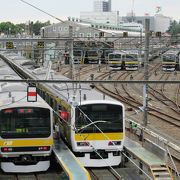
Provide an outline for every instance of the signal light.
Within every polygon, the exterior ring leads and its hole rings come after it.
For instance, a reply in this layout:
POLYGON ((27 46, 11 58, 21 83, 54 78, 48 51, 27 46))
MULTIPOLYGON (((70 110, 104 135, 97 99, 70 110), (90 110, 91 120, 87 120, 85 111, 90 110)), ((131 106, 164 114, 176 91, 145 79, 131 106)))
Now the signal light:
POLYGON ((44 41, 38 41, 37 43, 37 47, 40 48, 44 48, 44 41))
POLYGON ((13 42, 6 42, 6 49, 13 49, 14 47, 13 42))

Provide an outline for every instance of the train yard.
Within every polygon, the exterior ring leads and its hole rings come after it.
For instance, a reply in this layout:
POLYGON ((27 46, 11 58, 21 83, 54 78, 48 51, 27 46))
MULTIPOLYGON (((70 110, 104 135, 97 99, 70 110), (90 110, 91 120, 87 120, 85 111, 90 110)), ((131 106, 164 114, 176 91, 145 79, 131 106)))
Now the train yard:
MULTIPOLYGON (((76 81, 70 87, 68 83, 60 84, 49 83, 43 87, 39 88, 39 92, 43 98, 47 101, 50 106, 57 110, 57 104, 63 105, 62 112, 62 116, 66 119, 69 105, 57 99, 60 93, 62 97, 68 95, 67 102, 68 102, 70 98, 78 98, 72 95, 75 91, 80 94, 80 105, 81 103, 81 94, 84 101, 87 97, 86 96, 85 90, 89 90, 101 92, 100 95, 105 100, 110 97, 122 103, 125 108, 125 127, 126 131, 125 135, 143 146, 143 145, 147 139, 151 141, 167 151, 168 166, 174 170, 175 170, 170 157, 172 157, 176 165, 178 172, 180 169, 180 146, 179 142, 180 136, 179 132, 180 124, 179 113, 180 115, 180 87, 179 83, 158 83, 158 81, 178 81, 180 77, 179 65, 173 66, 177 69, 165 71, 162 67, 162 60, 160 55, 155 55, 148 65, 148 79, 157 82, 148 84, 148 106, 147 123, 146 127, 143 126, 144 120, 144 109, 143 83, 133 83, 133 82, 144 81, 145 71, 144 64, 138 63, 135 69, 131 69, 131 65, 135 62, 130 62, 130 70, 125 69, 127 68, 125 60, 120 60, 120 68, 117 70, 110 68, 108 63, 87 64, 78 62, 77 64, 69 63, 63 63, 57 64, 57 62, 45 68, 38 67, 37 69, 32 70, 32 63, 28 64, 29 60, 22 58, 16 53, 14 54, 9 51, 7 54, 4 50, 3 56, 7 57, 11 61, 17 63, 21 70, 17 68, 17 72, 26 79, 31 79, 32 77, 38 81, 43 79, 48 80, 58 80, 62 75, 76 81), (85 86, 80 81, 89 81, 90 83, 85 86), (100 81, 112 81, 112 83, 100 83, 100 81), (121 83, 124 81, 130 81, 131 83, 121 83), (62 93, 67 89, 67 95, 62 93), (23 68, 25 73, 21 73, 23 68), (30 67, 27 71, 26 66, 30 67), (131 127, 133 123, 135 127, 131 127), (99 80, 99 83, 94 82, 99 80)), ((126 153, 122 151, 122 161, 126 166, 121 165, 116 167, 108 167, 100 168, 88 167, 87 170, 92 179, 129 179, 150 179, 152 178, 145 174, 141 175, 139 168, 132 165, 131 160, 125 163, 126 153)), ((1 172, 0 177, 8 179, 48 179, 66 179, 67 177, 64 171, 54 158, 50 167, 47 172, 43 173, 23 174, 5 174, 1 172)), ((84 126, 80 126, 76 129, 74 124, 69 126, 73 133, 83 133, 79 136, 75 135, 76 140, 81 136, 85 137, 86 141, 85 143, 80 142, 79 147, 81 143, 85 146, 89 146, 89 142, 92 138, 89 134, 90 128, 88 127, 97 122, 93 123, 93 122, 84 126)), ((101 156, 106 157, 106 153, 102 151, 97 151, 101 156)), ((97 124, 106 123, 106 120, 98 120, 97 124)), ((137 166, 141 166, 138 159, 135 159, 137 166)), ((120 142, 114 141, 112 142, 117 144, 118 146, 120 142)), ((97 150, 92 146, 97 144, 90 143, 94 144, 90 146, 97 150)), ((95 134, 99 138, 103 138, 96 134, 95 134)), ((78 113, 77 109, 73 111, 78 113)), ((112 62, 116 64, 116 60, 112 62)), ((77 151, 74 155, 78 155, 77 151)), ((66 123, 67 124, 66 120, 62 120, 66 123)), ((93 128, 93 133, 96 132, 93 128)), ((91 155, 94 156, 93 152, 91 155)), ((134 58, 134 56, 129 58, 134 58)))
POLYGON ((63 20, 23 0, 19 0, 27 5, 49 16, 59 22, 51 24, 49 19, 46 23, 31 22, 14 25, 9 22, 1 23, 0 42, 0 180, 125 180, 180 180, 180 40, 178 23, 171 18, 162 14, 161 6, 157 6, 155 14, 150 16, 147 12, 144 16, 136 16, 134 12, 135 5, 132 1, 131 12, 121 17, 119 13, 111 9, 111 0, 94 2, 94 12, 80 12, 80 18, 68 17, 67 20, 63 20))
MULTIPOLYGON (((180 92, 180 88, 179 84, 153 84, 149 86, 149 99, 148 124, 148 128, 161 136, 179 146, 180 133, 178 133, 180 126, 179 113, 180 115, 179 106, 180 92)), ((122 102, 126 105, 126 112, 127 118, 132 120, 142 125, 143 116, 143 112, 139 108, 143 106, 143 84, 108 84, 104 85, 102 84, 94 86, 99 90, 106 94, 115 98, 122 102)), ((74 78, 83 80, 87 79, 91 79, 93 73, 94 79, 99 80, 130 80, 133 76, 133 80, 143 80, 144 76, 142 70, 138 71, 108 71, 105 65, 100 68, 100 72, 98 65, 92 65, 90 73, 87 73, 86 66, 78 67, 74 67, 81 71, 76 74, 74 78)), ((165 72, 161 70, 161 66, 160 59, 157 59, 150 64, 149 75, 149 80, 179 80, 180 76, 180 72, 165 72)), ((61 74, 67 75, 67 68, 61 70, 61 74)), ((175 152, 175 158, 179 159, 179 153, 175 152)), ((179 168, 179 161, 177 165, 179 168)))
POLYGON ((29 173, 28 174, 26 173, 22 174, 18 173, 5 173, 1 171, 0 174, 0 179, 5 180, 5 179, 10 180, 26 180, 30 179, 35 180, 41 180, 46 179, 44 180, 49 180, 56 179, 54 180, 61 179, 67 179, 67 177, 66 175, 60 166, 55 160, 55 159, 51 161, 52 163, 50 167, 47 172, 43 172, 29 173))

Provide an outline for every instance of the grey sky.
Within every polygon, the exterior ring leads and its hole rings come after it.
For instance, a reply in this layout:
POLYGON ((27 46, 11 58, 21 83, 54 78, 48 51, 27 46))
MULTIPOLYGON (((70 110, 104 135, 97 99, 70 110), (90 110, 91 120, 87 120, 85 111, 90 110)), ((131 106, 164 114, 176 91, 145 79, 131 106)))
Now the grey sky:
MULTIPOLYGON (((24 0, 31 4, 59 18, 65 19, 69 16, 74 17, 79 17, 81 11, 93 11, 93 4, 94 0, 24 0)), ((34 21, 38 20, 42 22, 49 20, 56 23, 58 21, 39 11, 18 0, 1 0, 0 11, 0 22, 5 21, 10 21, 16 23, 26 22, 29 20, 34 21)), ((161 6, 163 15, 171 17, 176 20, 180 20, 180 14, 179 10, 180 4, 180 0, 134 0, 134 11, 136 15, 144 15, 145 13, 149 13, 149 15, 154 15, 156 11, 156 6, 161 6)), ((133 0, 112 0, 112 11, 119 11, 121 16, 125 15, 132 10, 132 5, 133 0)))

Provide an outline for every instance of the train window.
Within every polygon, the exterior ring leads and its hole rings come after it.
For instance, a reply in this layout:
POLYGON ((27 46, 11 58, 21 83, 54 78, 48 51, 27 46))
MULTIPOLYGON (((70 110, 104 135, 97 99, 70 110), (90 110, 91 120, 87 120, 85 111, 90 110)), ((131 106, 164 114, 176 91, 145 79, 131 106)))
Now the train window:
POLYGON ((92 51, 94 50, 90 51, 92 50, 88 51, 87 52, 88 56, 98 56, 98 54, 96 50, 92 51))
POLYGON ((109 59, 114 59, 112 60, 117 59, 121 59, 121 54, 109 54, 109 59))
POLYGON ((172 61, 172 63, 175 59, 175 55, 171 54, 165 54, 167 55, 163 55, 163 61, 172 61))
POLYGON ((106 111, 107 109, 107 105, 96 105, 92 106, 92 111, 106 111))
POLYGON ((24 108, 19 107, 21 108, 14 108, 1 110, 0 115, 0 125, 1 137, 4 138, 30 138, 45 137, 49 137, 51 128, 50 127, 51 123, 50 122, 50 110, 43 108, 31 108, 27 107, 27 108, 22 107, 24 108))
POLYGON ((138 60, 134 58, 136 57, 132 55, 126 55, 126 59, 131 60, 138 60))
POLYGON ((82 51, 80 50, 74 50, 73 53, 74 56, 82 56, 82 51))

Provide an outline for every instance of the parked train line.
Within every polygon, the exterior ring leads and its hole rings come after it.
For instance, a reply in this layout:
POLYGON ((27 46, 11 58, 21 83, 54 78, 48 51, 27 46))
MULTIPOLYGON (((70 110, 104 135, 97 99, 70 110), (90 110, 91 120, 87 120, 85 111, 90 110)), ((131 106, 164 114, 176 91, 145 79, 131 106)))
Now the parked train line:
MULTIPOLYGON (((123 96, 119 99, 126 104, 128 104, 129 107, 132 107, 138 111, 139 111, 138 108, 143 106, 142 103, 136 101, 136 100, 134 101, 135 96, 130 96, 130 98, 125 97, 125 95, 119 88, 119 86, 114 87, 116 89, 115 91, 111 91, 109 87, 107 88, 103 86, 103 89, 99 89, 99 85, 97 88, 100 90, 104 91, 105 89, 105 93, 109 94, 107 95, 118 96, 118 99, 120 95, 123 96), (135 104, 133 107, 134 102, 135 104)), ((178 129, 179 127, 179 120, 178 116, 177 118, 174 117, 173 119, 172 115, 167 114, 160 111, 156 108, 149 107, 150 112, 149 113, 149 114, 154 116, 158 118, 159 120, 166 121, 169 123, 175 125, 178 129)), ((128 93, 127 96, 128 96, 133 93, 130 93, 130 94, 126 91, 129 91, 129 88, 125 86, 127 85, 121 85, 125 88, 124 90, 125 94, 127 92, 128 93)), ((105 73, 103 78, 105 78, 105 79, 109 77, 109 75, 105 73)), ((118 76, 121 76, 127 73, 120 73, 122 74, 118 76)), ((114 76, 117 73, 113 73, 114 76)), ((116 79, 119 79, 117 76, 116 79)), ((176 154, 175 157, 178 157, 176 154)), ((99 78, 101 76, 100 74, 99 78)), ((111 77, 112 79, 112 74, 111 77)), ((111 87, 113 88, 113 86, 111 87)), ((168 126, 169 128, 169 125, 168 126)))
MULTIPOLYGON (((40 96, 36 96, 36 92, 33 86, 31 87, 21 83, 1 83, 1 90, 0 94, 1 98, 1 111, 0 115, 1 123, 1 141, 0 139, 1 147, 1 168, 6 172, 24 172, 41 171, 45 171, 49 168, 50 164, 50 156, 52 152, 53 138, 53 110, 40 96), (34 101, 32 98, 33 104, 29 98, 33 97, 32 94, 36 97, 34 101), (26 164, 26 168, 21 169, 23 168, 19 165, 23 165, 26 164), (26 90, 29 89, 29 92, 26 90)), ((1 70, 1 79, 12 79, 19 77, 12 72, 13 75, 9 75, 10 70, 5 65, 1 70)))
MULTIPOLYGON (((52 85, 42 87, 44 86, 42 84, 40 89, 39 87, 39 93, 47 100, 48 98, 51 106, 55 105, 54 108, 58 108, 62 121, 60 125, 61 126, 61 133, 65 140, 69 143, 70 147, 81 162, 85 166, 94 166, 101 167, 106 166, 119 165, 121 161, 121 152, 123 148, 125 126, 124 119, 124 108, 123 104, 111 98, 106 97, 104 100, 104 95, 89 87, 81 85, 81 89, 83 90, 83 95, 79 90, 79 85, 70 84, 66 84, 62 85, 50 84, 52 85), (113 118, 109 115, 109 111, 113 111, 114 116, 113 118), (57 93, 61 90, 61 94, 57 93), (111 126, 107 126, 110 122, 111 126), (45 94, 44 89, 46 92, 45 94)), ((30 69, 25 72, 27 79, 27 73, 29 78, 34 78, 36 74, 30 69)), ((35 78, 40 78, 40 75, 38 71, 38 77, 35 78)), ((41 76, 42 79, 45 76, 41 76)))
MULTIPOLYGON (((67 88, 67 85, 63 85, 65 86, 58 86, 60 87, 56 86, 56 89, 56 90, 52 92, 54 93, 56 91, 60 91, 60 89, 65 88, 63 89, 67 90, 68 93, 71 94, 71 89, 73 89, 73 87, 71 87, 67 88)), ((65 113, 63 108, 63 110, 62 113, 63 111, 62 115, 63 117, 67 117, 66 114, 67 116, 66 112, 68 111, 65 111, 65 113)), ((39 76, 41 76, 38 78, 43 77, 45 77, 40 75, 40 74, 35 75, 37 74, 35 73, 34 72, 33 77, 34 75, 39 76)), ((54 103, 53 101, 52 103, 50 99, 49 102, 50 104, 54 104, 54 103)), ((109 72, 108 74, 107 72, 108 76, 105 77, 108 78, 109 78, 109 72)), ((76 84, 76 88, 79 88, 78 84, 77 86, 76 84)), ((82 130, 84 131, 84 127, 83 129, 79 129, 82 130)), ((88 135, 87 138, 89 135, 89 131, 87 135, 88 135)), ((87 128, 89 126, 87 123, 87 128)), ((44 93, 42 92, 41 92, 42 94, 44 93)), ((49 98, 50 97, 46 98, 49 99, 49 98)), ((63 106, 64 109, 65 108, 64 106, 63 106)), ((55 85, 53 85, 54 86, 55 88, 55 85)), ((47 85, 46 88, 48 87, 47 85)), ((97 76, 96 77, 97 79, 97 76)), ((112 95, 112 92, 111 93, 112 95)), ((69 114, 68 115, 69 117, 69 114)))
POLYGON ((53 110, 40 96, 36 95, 36 91, 34 91, 34 86, 29 86, 25 83, 9 83, 8 80, 15 79, 20 79, 19 75, 15 71, 10 68, 0 59, 0 79, 6 79, 8 82, 0 82, 0 104, 1 102, 0 109, 1 129, 0 142, 1 146, 0 179, 13 179, 20 180, 25 179, 40 180, 45 179, 49 180, 56 179, 60 179, 67 176, 64 173, 64 172, 60 166, 56 161, 52 153, 53 139, 53 110), (31 91, 27 91, 28 88, 31 91))

